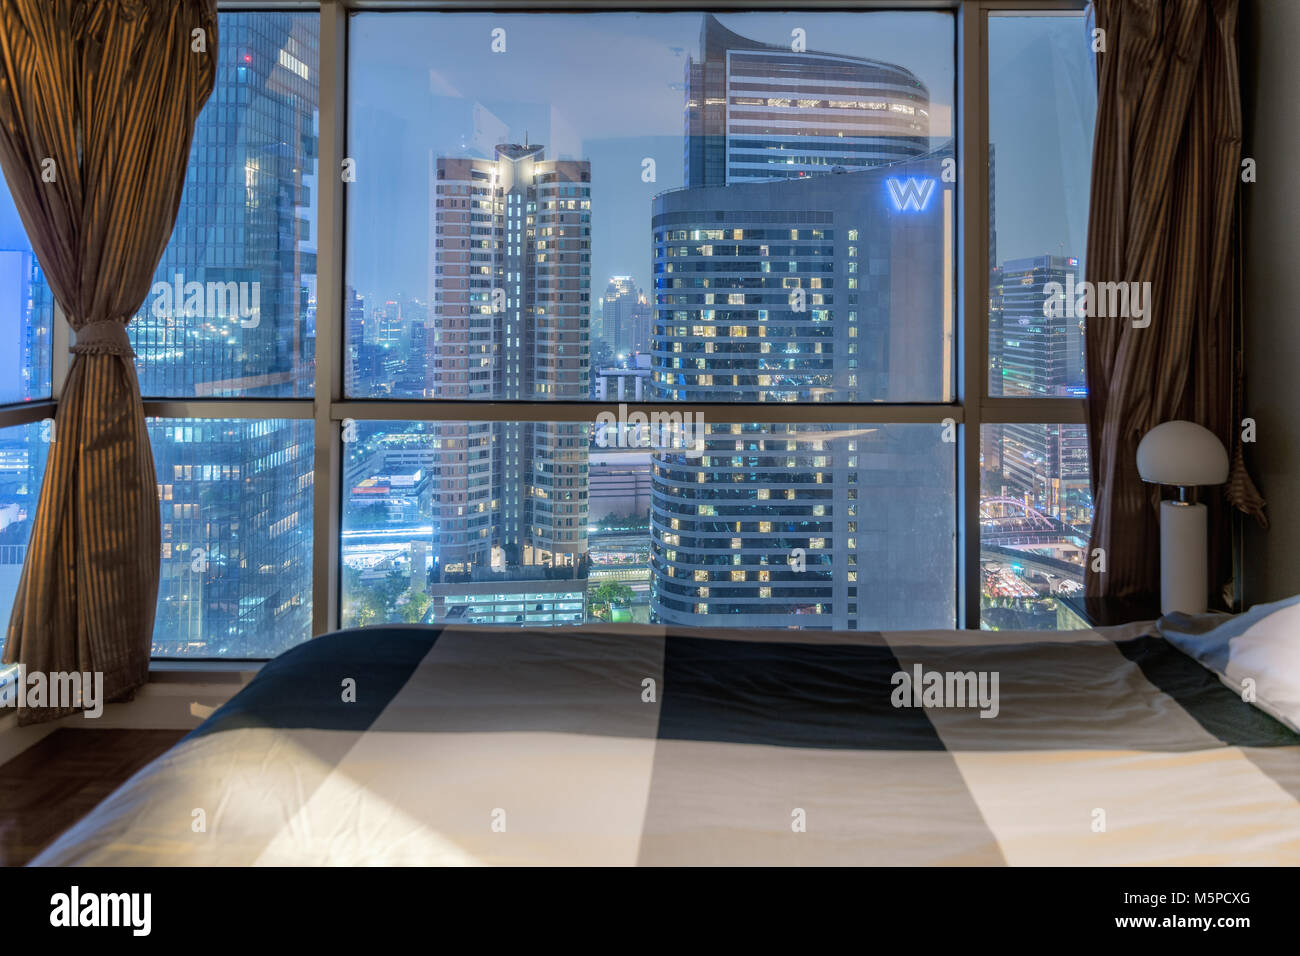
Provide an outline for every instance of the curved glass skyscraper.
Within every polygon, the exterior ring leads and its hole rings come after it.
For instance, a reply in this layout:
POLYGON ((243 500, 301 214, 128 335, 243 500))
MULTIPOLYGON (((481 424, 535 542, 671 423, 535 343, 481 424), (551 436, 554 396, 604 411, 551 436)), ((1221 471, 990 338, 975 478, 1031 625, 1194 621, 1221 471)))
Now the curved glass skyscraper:
POLYGON ((687 62, 686 155, 686 185, 691 187, 809 176, 839 168, 858 169, 914 157, 929 151, 930 103, 927 87, 910 71, 893 63, 798 49, 807 39, 792 38, 790 46, 767 45, 741 36, 722 26, 714 16, 706 13, 701 32, 700 59, 687 62))

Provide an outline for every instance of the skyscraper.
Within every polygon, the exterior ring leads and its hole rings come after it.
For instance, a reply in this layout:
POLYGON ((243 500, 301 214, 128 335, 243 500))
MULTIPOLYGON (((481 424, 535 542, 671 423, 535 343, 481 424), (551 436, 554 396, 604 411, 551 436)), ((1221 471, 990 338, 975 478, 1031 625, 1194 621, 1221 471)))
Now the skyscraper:
MULTIPOLYGON (((309 397, 314 379, 314 286, 316 267, 309 222, 311 191, 307 179, 315 172, 319 19, 310 15, 223 13, 215 90, 198 119, 175 229, 155 275, 156 283, 242 284, 256 288, 258 308, 248 316, 231 309, 228 299, 214 310, 210 293, 197 311, 153 291, 128 327, 143 395, 173 397, 309 397)), ((154 649, 166 654, 254 656, 276 653, 310 636, 312 453, 311 426, 290 420, 161 420, 149 424, 161 499, 163 556, 154 649)))
MULTIPOLYGON (((1078 258, 1045 255, 1004 262, 1000 270, 1001 365, 999 378, 1003 396, 1051 397, 1082 397, 1085 393, 1083 319, 1062 308, 1046 316, 1047 284, 1058 283, 1062 286, 1077 280, 1080 269, 1078 258)), ((1037 509, 1072 522, 1087 520, 1090 491, 1086 425, 1045 426, 1028 424, 1001 425, 1001 474, 1007 491, 1037 509)))
POLYGON ((951 192, 941 186, 943 152, 925 158, 865 171, 774 182, 676 190, 658 195, 653 206, 655 307, 652 378, 660 397, 676 401, 908 401, 941 399, 948 393, 951 371, 952 313, 946 296, 952 216, 951 192))
POLYGON ((853 170, 902 160, 930 152, 929 91, 913 73, 899 65, 855 57, 815 52, 761 43, 738 35, 722 26, 712 14, 705 14, 701 31, 699 59, 688 58, 686 69, 685 154, 686 186, 693 187, 771 179, 798 178, 841 168, 853 170))
POLYGON ((1001 267, 1002 371, 1003 395, 1037 397, 1076 397, 1084 386, 1083 347, 1083 317, 1068 314, 1071 310, 1061 309, 1051 316, 1046 315, 1047 284, 1074 282, 1080 273, 1078 258, 1044 255, 1030 258, 1009 260, 1001 267))
POLYGON ((318 20, 307 16, 230 14, 222 16, 216 88, 197 121, 184 192, 173 233, 155 274, 156 283, 232 283, 256 284, 258 313, 244 318, 225 303, 213 311, 209 295, 198 311, 152 292, 129 326, 142 395, 170 397, 298 397, 311 395, 314 376, 314 331, 303 303, 303 288, 314 285, 316 266, 308 213, 316 154, 318 20))
POLYGON ((653 333, 653 317, 654 311, 646 294, 638 289, 636 304, 633 309, 632 322, 632 333, 629 354, 638 353, 648 354, 653 333))
MULTIPOLYGON (((942 155, 890 167, 777 182, 678 190, 656 198, 653 213, 656 316, 651 372, 654 398, 669 402, 904 401, 947 393, 952 317, 945 301, 950 194, 940 188, 942 155), (926 197, 898 208, 892 182, 910 184, 926 197)), ((827 628, 951 626, 953 568, 934 543, 952 534, 952 446, 943 444, 938 428, 710 425, 701 456, 663 450, 654 457, 651 607, 656 620, 680 624, 827 628)))
MULTIPOLYGON (((432 171, 431 278, 426 395, 441 398, 519 400, 582 399, 589 390, 589 339, 591 223, 589 162, 545 159, 542 145, 500 144, 493 159, 435 158, 432 171)), ((464 584, 499 584, 508 578, 566 580, 569 591, 585 577, 587 508, 587 426, 578 423, 464 422, 436 424, 433 433, 442 450, 432 518, 438 568, 430 587, 439 611, 445 609, 448 595, 465 591, 464 584)))
MULTIPOLYGON (((705 15, 699 60, 688 63, 686 188, 656 196, 652 210, 654 302, 652 384, 654 398, 671 402, 909 401, 941 399, 951 393, 953 319, 951 305, 952 194, 942 186, 945 150, 929 151, 928 90, 907 70, 887 63, 764 45, 733 34, 705 15)), ((651 605, 654 620, 689 625, 827 628, 951 626, 954 577, 953 560, 934 544, 951 537, 953 453, 935 428, 900 426, 842 427, 753 424, 708 425, 699 455, 662 449, 652 458, 651 605)))
POLYGON ((652 310, 644 293, 629 276, 615 276, 610 279, 601 302, 602 326, 603 334, 615 358, 628 356, 648 349, 650 336, 650 322, 652 310))

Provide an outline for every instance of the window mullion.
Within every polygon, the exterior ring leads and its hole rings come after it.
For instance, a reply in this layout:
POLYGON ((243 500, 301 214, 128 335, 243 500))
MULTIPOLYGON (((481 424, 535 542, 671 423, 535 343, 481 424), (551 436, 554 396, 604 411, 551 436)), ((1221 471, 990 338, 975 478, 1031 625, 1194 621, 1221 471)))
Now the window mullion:
POLYGON ((314 472, 312 594, 312 632, 314 636, 339 628, 339 583, 342 462, 339 422, 331 413, 342 392, 344 212, 344 185, 339 173, 346 148, 346 77, 347 7, 341 0, 325 0, 321 3, 319 97, 319 211, 317 259, 317 320, 314 416, 314 472))
POLYGON ((960 196, 961 239, 958 253, 962 317, 960 325, 961 356, 958 395, 966 410, 958 452, 957 502, 958 527, 957 622, 960 627, 979 629, 981 604, 979 511, 981 475, 980 440, 984 398, 987 392, 988 166, 986 16, 982 3, 965 3, 958 13, 958 144, 960 196))
POLYGON ((893 424, 961 424, 965 418, 961 404, 865 404, 728 403, 724 404, 632 402, 622 403, 604 401, 499 403, 486 401, 428 401, 362 400, 332 402, 330 413, 333 420, 452 421, 594 422, 601 413, 613 414, 641 412, 645 414, 682 414, 684 410, 702 417, 703 422, 724 423, 893 424))

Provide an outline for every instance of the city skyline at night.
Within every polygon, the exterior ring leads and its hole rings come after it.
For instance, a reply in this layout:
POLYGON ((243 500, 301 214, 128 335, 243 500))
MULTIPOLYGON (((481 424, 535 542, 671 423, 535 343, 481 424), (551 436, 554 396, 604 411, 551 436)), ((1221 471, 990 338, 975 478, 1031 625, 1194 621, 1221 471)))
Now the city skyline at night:
MULTIPOLYGON (((401 37, 407 18, 358 18, 353 56, 392 46, 387 68, 358 81, 348 135, 359 176, 349 185, 342 383, 345 397, 503 401, 940 402, 953 400, 956 323, 953 214, 951 17, 930 14, 799 17, 807 47, 790 50, 791 19, 781 15, 630 15, 593 17, 568 33, 536 20, 511 34, 512 53, 492 59, 469 43, 486 18, 454 16, 438 44, 454 46, 425 84, 413 82, 431 54, 401 37), (594 55, 593 38, 644 26, 637 42, 663 48, 577 98, 572 75, 594 55), (900 28, 900 42, 886 44, 866 24, 900 28), (522 55, 545 39, 549 58, 522 55)), ((346 624, 390 620, 573 623, 588 618, 844 628, 942 626, 954 615, 954 454, 937 429, 709 426, 703 461, 638 449, 599 449, 591 423, 556 421, 355 422, 343 435, 342 609, 346 624), (813 559, 794 573, 783 556, 798 549, 813 559), (867 566, 877 587, 858 587, 867 566)), ((147 301, 129 327, 144 395, 183 398, 310 398, 315 386, 316 21, 310 16, 227 14, 217 91, 200 119, 175 232, 156 273, 158 281, 257 286, 259 306, 248 314, 200 314, 147 301)), ((310 428, 292 420, 151 421, 165 531, 158 654, 253 656, 309 637, 313 466, 310 428)), ((1039 50, 1008 25, 1006 63, 990 71, 992 142, 1016 142, 991 160, 991 393, 1082 395, 1081 327, 1019 326, 1044 281, 1009 296, 1006 278, 1036 256, 1081 264, 1073 151, 1044 162, 1063 171, 1059 194, 1029 211, 1016 181, 1053 143, 1015 140, 1076 91, 1067 81, 1087 59, 1074 50, 1039 89, 1009 82, 1005 74, 1043 67, 1039 50)), ((1006 614, 1071 588, 1090 511, 1085 432, 1080 426, 989 426, 983 437, 987 540, 1027 556, 1018 563, 990 550, 990 592, 1006 614)), ((9 536, 24 538, 43 461, 29 427, 12 445, 9 536)), ((48 348, 48 292, 34 272, 19 293, 32 349, 48 348)), ((1068 24, 1047 24, 1053 44, 1070 51, 1068 24)))

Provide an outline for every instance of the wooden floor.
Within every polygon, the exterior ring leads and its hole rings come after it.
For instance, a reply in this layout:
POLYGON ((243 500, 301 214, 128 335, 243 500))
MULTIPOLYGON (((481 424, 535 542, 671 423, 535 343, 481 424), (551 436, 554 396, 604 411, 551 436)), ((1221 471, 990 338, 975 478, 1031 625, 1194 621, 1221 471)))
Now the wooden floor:
POLYGON ((25 864, 139 769, 180 740, 187 730, 65 729, 60 728, 0 767, 0 865, 16 866, 25 864))

